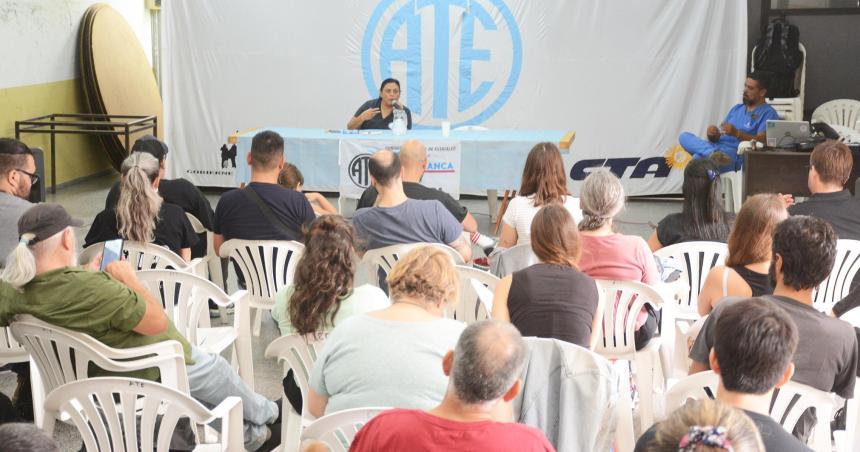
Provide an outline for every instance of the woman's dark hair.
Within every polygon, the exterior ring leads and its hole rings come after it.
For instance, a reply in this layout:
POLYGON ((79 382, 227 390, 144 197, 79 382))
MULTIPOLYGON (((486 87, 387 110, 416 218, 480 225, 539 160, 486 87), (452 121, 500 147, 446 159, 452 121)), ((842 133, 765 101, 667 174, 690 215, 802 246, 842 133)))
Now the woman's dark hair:
POLYGON ((730 232, 726 213, 723 208, 722 195, 722 189, 718 164, 711 159, 695 159, 685 168, 682 189, 684 198, 682 211, 684 235, 690 237, 694 237, 698 240, 724 242, 730 232))
POLYGON ((781 272, 784 285, 798 291, 815 288, 819 285, 830 275, 836 261, 837 243, 838 239, 837 235, 829 223, 819 218, 801 215, 796 215, 788 218, 777 225, 775 230, 772 244, 773 256, 771 261, 770 272, 771 280, 776 283, 776 256, 780 256, 782 260, 781 272))
POLYGON ((566 266, 576 268, 581 251, 581 245, 577 225, 570 213, 562 204, 554 203, 543 207, 538 211, 533 220, 530 228, 531 236, 531 246, 535 254, 541 262, 566 266))
POLYGON ((291 323, 298 334, 309 334, 318 332, 333 326, 333 320, 340 307, 341 300, 350 294, 353 288, 356 256, 355 245, 355 235, 353 227, 340 215, 322 215, 311 222, 305 234, 305 250, 298 264, 293 283, 294 291, 289 301, 289 314, 291 323))
POLYGON ((388 78, 384 80, 383 80, 380 86, 380 93, 384 89, 387 84, 392 83, 396 84, 400 90, 401 87, 400 82, 396 79, 392 78, 388 78))
POLYGON ((568 192, 562 157, 558 148, 554 143, 543 142, 535 145, 529 153, 523 171, 520 193, 521 196, 533 196, 533 205, 537 207, 549 204, 554 202, 563 203, 568 192))

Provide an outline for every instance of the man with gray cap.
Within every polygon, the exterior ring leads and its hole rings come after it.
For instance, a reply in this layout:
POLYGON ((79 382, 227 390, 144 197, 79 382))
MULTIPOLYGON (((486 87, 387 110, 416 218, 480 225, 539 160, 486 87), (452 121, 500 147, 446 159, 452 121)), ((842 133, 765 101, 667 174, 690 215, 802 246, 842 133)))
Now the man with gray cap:
MULTIPOLYGON (((160 302, 138 279, 132 267, 125 260, 109 263, 104 272, 94 270, 99 258, 85 268, 77 265, 75 234, 73 228, 81 226, 82 222, 71 217, 61 205, 45 203, 34 206, 22 215, 18 222, 19 245, 8 255, 7 266, 0 276, 0 325, 6 326, 19 314, 28 314, 54 325, 87 334, 108 346, 118 348, 138 347, 168 340, 177 340, 183 347, 191 397, 213 407, 230 395, 242 398, 245 424, 245 447, 255 451, 269 438, 270 432, 266 425, 275 422, 279 412, 278 405, 251 391, 221 356, 204 353, 191 346, 167 316, 160 302)), ((154 380, 158 377, 157 368, 129 373, 125 376, 154 380)))
POLYGON ((351 452, 390 450, 433 451, 468 450, 515 451, 551 451, 555 450, 541 431, 529 426, 510 422, 511 416, 505 405, 516 397, 521 387, 520 375, 526 358, 526 347, 517 329, 506 322, 489 320, 471 324, 462 333, 454 351, 449 351, 442 361, 443 372, 450 377, 447 392, 441 404, 429 411, 394 409, 381 413, 365 425, 357 434, 350 448, 351 452))

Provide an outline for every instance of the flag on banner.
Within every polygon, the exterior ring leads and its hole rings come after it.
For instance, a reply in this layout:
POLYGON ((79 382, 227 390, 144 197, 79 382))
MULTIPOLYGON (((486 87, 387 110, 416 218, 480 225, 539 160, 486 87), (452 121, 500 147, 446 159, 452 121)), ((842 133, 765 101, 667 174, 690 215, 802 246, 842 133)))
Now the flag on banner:
MULTIPOLYGON (((340 193, 343 198, 359 199, 364 190, 370 186, 370 179, 368 166, 371 155, 381 149, 388 149, 398 153, 402 141, 376 140, 339 140, 340 193)), ((448 142, 434 142, 427 145, 427 167, 421 183, 428 187, 440 189, 458 200, 460 191, 460 170, 461 144, 458 140, 448 142)))

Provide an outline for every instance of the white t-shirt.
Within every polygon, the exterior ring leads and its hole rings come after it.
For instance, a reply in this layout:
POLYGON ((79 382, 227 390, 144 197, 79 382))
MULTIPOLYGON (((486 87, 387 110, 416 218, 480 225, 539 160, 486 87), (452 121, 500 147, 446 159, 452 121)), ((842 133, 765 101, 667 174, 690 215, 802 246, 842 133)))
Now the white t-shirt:
MULTIPOLYGON (((505 224, 515 229, 517 233, 517 245, 530 243, 530 230, 533 219, 542 206, 538 207, 534 207, 533 196, 521 197, 523 196, 515 196, 511 201, 502 219, 505 224)), ((577 224, 581 221, 583 217, 578 198, 570 196, 566 196, 564 200, 564 205, 571 214, 577 224)))
POLYGON ((350 317, 334 328, 328 337, 311 374, 310 385, 318 394, 329 397, 326 413, 361 407, 392 407, 427 410, 439 404, 445 393, 449 381, 442 371, 442 359, 449 350, 453 350, 459 337, 466 325, 456 320, 444 318, 423 322, 408 322, 384 320, 364 314, 350 317))

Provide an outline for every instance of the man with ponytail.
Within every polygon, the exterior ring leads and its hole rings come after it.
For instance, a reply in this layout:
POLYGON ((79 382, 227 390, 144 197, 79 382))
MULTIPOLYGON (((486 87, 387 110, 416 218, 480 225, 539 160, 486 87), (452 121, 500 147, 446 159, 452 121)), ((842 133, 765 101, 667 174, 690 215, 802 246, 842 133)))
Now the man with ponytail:
MULTIPOLYGON (((104 272, 96 270, 99 258, 85 267, 78 266, 74 228, 82 225, 81 221, 73 219, 59 204, 39 204, 26 211, 18 221, 19 243, 8 256, 7 266, 0 275, 2 296, 0 300, 0 325, 6 326, 19 314, 28 314, 50 324, 87 334, 106 345, 116 348, 130 348, 171 340, 178 341, 183 347, 191 397, 212 407, 231 395, 242 398, 245 426, 244 437, 245 447, 250 450, 257 450, 272 436, 267 424, 275 422, 279 412, 278 405, 251 391, 222 356, 204 353, 193 347, 177 330, 157 298, 143 286, 130 265, 122 260, 109 263, 104 272)), ((128 373, 123 376, 155 380, 159 377, 157 368, 128 373)))

